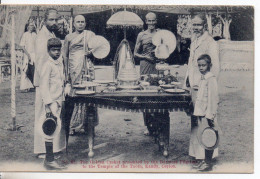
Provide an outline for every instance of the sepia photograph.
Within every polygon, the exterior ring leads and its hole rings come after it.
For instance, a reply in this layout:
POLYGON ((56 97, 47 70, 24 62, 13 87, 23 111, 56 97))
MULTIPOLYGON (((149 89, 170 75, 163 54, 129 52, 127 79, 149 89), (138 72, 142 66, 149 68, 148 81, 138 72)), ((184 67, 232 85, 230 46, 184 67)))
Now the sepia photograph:
POLYGON ((2 5, 0 10, 0 172, 56 172, 109 173, 114 172, 131 173, 254 173, 254 100, 255 6, 243 5, 80 5, 2 5))

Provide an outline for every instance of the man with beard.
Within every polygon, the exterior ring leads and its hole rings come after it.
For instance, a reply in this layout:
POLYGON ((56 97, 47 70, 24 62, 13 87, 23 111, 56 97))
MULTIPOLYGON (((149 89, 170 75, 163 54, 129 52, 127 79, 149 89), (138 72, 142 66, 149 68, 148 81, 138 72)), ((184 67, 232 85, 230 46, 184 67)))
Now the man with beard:
MULTIPOLYGON (((188 63, 188 67, 184 83, 184 88, 190 88, 193 105, 194 107, 196 99, 200 81, 203 79, 199 68, 197 59, 203 54, 209 55, 211 59, 211 63, 212 67, 211 66, 210 72, 217 78, 219 74, 220 69, 219 58, 219 51, 217 42, 211 37, 206 29, 206 19, 205 14, 199 14, 192 16, 192 30, 193 30, 192 34, 190 50, 190 55, 188 63)), ((201 160, 206 158, 204 150, 198 150, 202 148, 193 146, 199 146, 197 138, 198 122, 198 118, 192 114, 191 119, 191 135, 189 151, 189 155, 197 159, 201 159, 201 160)), ((214 157, 218 156, 218 150, 216 150, 211 154, 210 158, 214 158, 214 157)), ((201 167, 200 165, 196 167, 201 167)))
MULTIPOLYGON (((40 85, 41 81, 40 77, 42 72, 43 67, 48 60, 49 56, 47 48, 47 44, 48 40, 55 37, 54 32, 57 28, 58 17, 58 13, 56 9, 46 9, 45 16, 45 23, 40 31, 37 35, 35 43, 35 56, 36 54, 35 63, 34 86, 36 87, 35 108, 35 115, 34 138, 34 153, 37 154, 39 158, 44 157, 46 152, 45 143, 45 139, 40 130, 43 122, 41 119, 46 115, 46 111, 45 107, 41 93, 45 93, 40 91, 40 85)), ((61 131, 58 135, 54 137, 53 142, 53 153, 57 153, 61 151, 65 148, 65 132, 63 126, 61 131)), ((54 168, 59 169, 59 164, 53 162, 50 167, 54 168)))
POLYGON ((190 55, 188 63, 188 69, 186 75, 184 86, 186 88, 190 87, 191 88, 192 100, 194 101, 196 97, 196 92, 198 88, 199 83, 201 79, 201 75, 198 66, 197 60, 199 56, 203 54, 207 54, 211 57, 212 63, 212 67, 210 71, 211 71, 217 78, 220 70, 219 57, 219 51, 217 42, 211 37, 206 29, 206 19, 205 14, 198 14, 193 16, 192 17, 192 30, 193 30, 192 34, 190 50, 190 55))

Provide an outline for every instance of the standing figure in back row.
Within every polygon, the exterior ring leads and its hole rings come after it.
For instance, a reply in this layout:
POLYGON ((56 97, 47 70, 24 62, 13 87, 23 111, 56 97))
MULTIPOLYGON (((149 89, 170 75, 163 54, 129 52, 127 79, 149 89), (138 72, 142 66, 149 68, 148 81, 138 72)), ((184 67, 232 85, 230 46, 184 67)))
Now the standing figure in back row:
MULTIPOLYGON (((41 76, 43 69, 45 65, 49 60, 49 56, 47 45, 48 40, 55 37, 54 33, 57 28, 58 17, 58 13, 56 9, 51 8, 46 10, 45 15, 45 19, 44 24, 42 28, 37 35, 35 43, 35 63, 34 84, 35 88, 36 86, 35 103, 35 115, 34 138, 34 153, 38 155, 39 159, 45 157, 46 152, 45 143, 45 139, 41 132, 38 130, 42 125, 42 116, 45 116, 46 112, 42 94, 46 91, 41 91, 43 86, 40 87, 41 83, 41 76)), ((53 142, 53 152, 57 155, 65 149, 65 132, 62 126, 60 133, 54 137, 53 142)))
MULTIPOLYGON (((134 51, 134 57, 140 59, 140 75, 142 75, 157 74, 156 65, 157 58, 155 56, 155 50, 156 46, 152 43, 152 39, 155 34, 160 30, 156 29, 157 19, 156 14, 155 14, 151 12, 146 15, 146 22, 148 29, 139 33, 137 39, 134 51)), ((154 128, 154 121, 158 113, 150 113, 144 112, 143 115, 144 119, 144 123, 147 128, 144 132, 145 135, 152 135, 154 128)), ((169 118, 169 114, 167 110, 164 114, 166 118, 169 118)))
POLYGON ((29 80, 31 79, 27 76, 26 72, 28 68, 28 64, 34 65, 35 55, 35 44, 36 34, 34 31, 34 24, 33 22, 29 22, 27 29, 27 30, 23 35, 20 42, 20 46, 23 48, 24 52, 27 55, 24 55, 23 63, 21 73, 20 90, 24 90, 24 92, 28 92, 31 88, 35 88, 34 87, 32 83, 34 82, 29 80))
POLYGON ((139 59, 140 59, 140 75, 157 74, 157 71, 155 67, 156 65, 156 59, 154 51, 156 47, 152 42, 152 39, 155 34, 159 29, 156 29, 157 19, 155 14, 151 12, 146 15, 146 23, 148 27, 148 29, 139 33, 137 39, 134 51, 134 56, 139 59))
POLYGON ((89 40, 96 34, 91 31, 87 30, 85 30, 86 24, 86 22, 84 16, 80 15, 79 15, 74 18, 74 24, 75 30, 72 34, 68 34, 65 38, 64 44, 63 57, 65 62, 65 66, 67 74, 67 77, 69 81, 72 85, 79 81, 82 76, 82 71, 87 70, 82 68, 86 67, 84 66, 85 61, 84 63, 86 56, 87 58, 87 62, 91 64, 90 56, 91 58, 91 53, 89 52, 88 45, 89 40))
MULTIPOLYGON (((85 17, 81 15, 77 15, 74 19, 74 24, 75 30, 72 34, 68 34, 65 38, 63 52, 63 56, 65 64, 66 78, 68 84, 74 85, 77 83, 81 83, 83 79, 83 76, 88 75, 89 81, 94 80, 95 77, 94 72, 93 56, 88 46, 90 39, 95 36, 95 33, 89 30, 85 30, 86 24, 85 17)), ((86 131, 86 118, 81 116, 85 116, 86 107, 84 105, 78 104, 74 106, 66 102, 65 104, 66 110, 67 136, 69 130, 71 135, 79 131, 84 127, 86 131), (81 114, 76 114, 79 110, 81 114)))

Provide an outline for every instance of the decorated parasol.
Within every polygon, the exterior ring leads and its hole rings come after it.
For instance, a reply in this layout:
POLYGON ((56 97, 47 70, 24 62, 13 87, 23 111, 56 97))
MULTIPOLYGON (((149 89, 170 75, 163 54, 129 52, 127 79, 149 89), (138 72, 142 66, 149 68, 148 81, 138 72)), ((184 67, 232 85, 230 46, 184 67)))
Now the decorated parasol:
POLYGON ((109 28, 116 27, 123 28, 124 30, 124 37, 126 40, 126 28, 130 27, 134 27, 141 28, 143 27, 143 22, 141 18, 136 14, 132 12, 126 11, 126 8, 124 11, 120 11, 112 15, 107 22, 107 27, 109 28))
POLYGON ((114 60, 114 79, 118 78, 119 84, 120 86, 125 85, 129 86, 130 84, 135 85, 136 82, 138 78, 137 75, 134 61, 132 52, 131 51, 130 46, 127 40, 126 39, 126 28, 134 27, 137 28, 142 28, 143 26, 143 22, 141 18, 136 14, 132 12, 126 11, 126 9, 123 10, 125 11, 120 11, 112 15, 107 22, 107 27, 110 28, 114 27, 117 28, 123 28, 124 30, 124 38, 118 47, 117 50, 114 60))

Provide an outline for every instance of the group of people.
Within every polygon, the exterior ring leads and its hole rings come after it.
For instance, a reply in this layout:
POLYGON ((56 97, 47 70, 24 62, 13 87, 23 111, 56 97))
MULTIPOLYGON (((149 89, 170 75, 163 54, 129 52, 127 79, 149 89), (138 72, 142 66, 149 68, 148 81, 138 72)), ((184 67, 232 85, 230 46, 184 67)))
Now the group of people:
MULTIPOLYGON (((58 17, 58 13, 56 9, 47 9, 45 13, 45 20, 42 28, 37 35, 26 35, 31 38, 35 38, 35 44, 29 48, 34 48, 29 57, 34 58, 35 70, 34 81, 33 85, 36 87, 35 108, 34 152, 40 158, 45 158, 44 165, 47 169, 57 170, 65 168, 55 161, 66 147, 66 139, 64 123, 64 112, 71 115, 73 108, 70 104, 65 104, 65 96, 68 92, 65 87, 76 83, 82 76, 82 71, 89 70, 83 68, 93 66, 92 58, 93 56, 91 52, 88 48, 88 40, 95 35, 95 33, 85 29, 86 23, 84 16, 79 15, 74 18, 74 22, 75 32, 68 34, 65 38, 64 44, 56 37, 54 32, 57 28, 58 17), (50 113, 55 116, 61 125, 59 133, 51 139, 45 137, 40 130, 47 113, 50 113)), ((218 149, 212 150, 205 149, 199 144, 196 132, 201 124, 206 121, 210 127, 216 127, 216 118, 218 103, 217 78, 219 73, 219 66, 218 45, 208 33, 206 29, 206 20, 204 14, 198 14, 192 17, 193 29, 193 35, 191 40, 190 55, 184 88, 189 89, 191 93, 194 110, 191 120, 191 135, 190 140, 189 155, 200 161, 194 167, 201 171, 208 171, 212 169, 212 159, 218 155, 218 149)), ((146 16, 146 22, 148 29, 139 33, 134 51, 134 56, 140 60, 140 74, 156 74, 157 72, 155 67, 157 60, 154 54, 155 47, 152 43, 152 37, 159 29, 156 28, 157 19, 155 13, 148 13, 146 16)), ((145 124, 148 125, 150 119, 156 114, 150 113, 144 113, 145 124)), ((169 116, 169 113, 164 116, 169 116)))
POLYGON ((60 39, 56 38, 54 33, 57 29, 58 17, 57 9, 46 9, 44 25, 36 36, 34 45, 35 63, 35 69, 33 85, 35 86, 35 110, 34 145, 34 153, 40 158, 45 158, 44 163, 44 168, 52 170, 64 169, 65 168, 54 160, 59 157, 66 147, 66 138, 64 120, 64 113, 73 109, 69 104, 66 106, 65 101, 65 97, 68 93, 71 85, 78 81, 83 76, 81 72, 89 69, 82 69, 93 65, 91 59, 93 55, 88 49, 88 42, 91 37, 95 35, 93 32, 85 30, 86 23, 84 16, 79 15, 74 18, 74 22, 75 32, 66 36, 64 43, 62 43, 60 39), (44 120, 53 115, 57 121, 56 121, 60 131, 51 137, 47 137, 43 135, 42 128, 44 120))
MULTIPOLYGON (((193 167, 199 171, 208 171, 212 170, 213 165, 212 158, 218 157, 218 148, 212 150, 204 149, 199 142, 197 135, 199 128, 206 122, 211 127, 218 130, 217 118, 216 116, 219 99, 218 98, 217 81, 220 69, 218 44, 209 34, 207 30, 207 22, 205 14, 197 14, 192 16, 193 33, 192 34, 188 67, 183 88, 189 90, 191 94, 194 110, 191 119, 191 130, 189 151, 189 155, 198 161, 193 167)), ((157 60, 154 54, 155 47, 152 42, 152 39, 156 32, 161 30, 156 28, 157 19, 155 13, 147 13, 146 18, 147 30, 139 33, 138 35, 134 52, 135 57, 140 59, 140 75, 153 74, 157 74, 156 68, 155 68, 157 60)), ((149 128, 149 124, 157 113, 144 113, 144 119, 145 125, 149 128)), ((168 111, 166 112, 164 117, 169 117, 168 111)), ((149 135, 149 129, 144 132, 149 135)))

